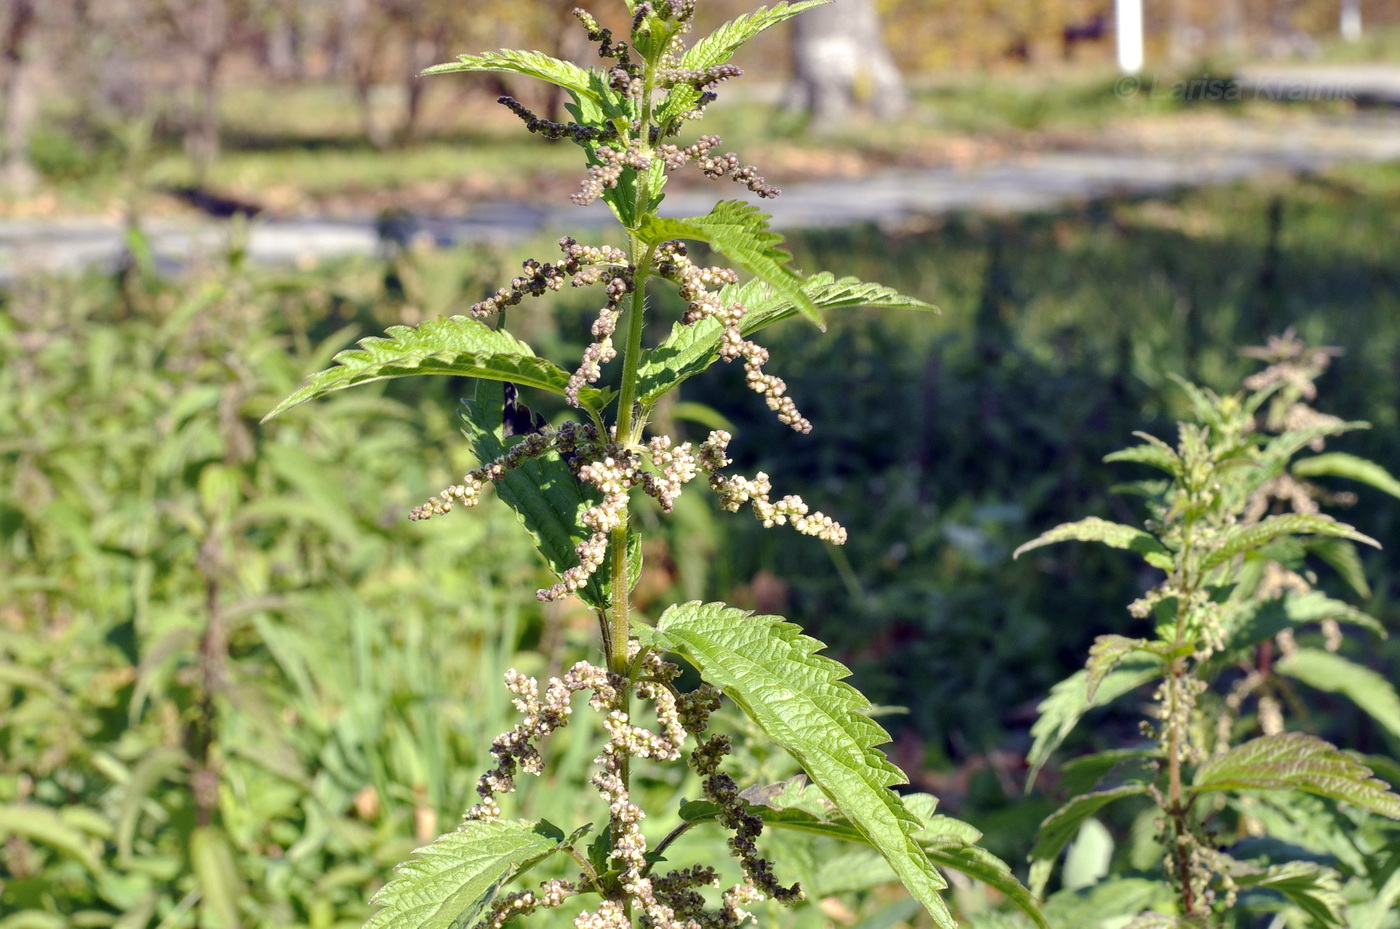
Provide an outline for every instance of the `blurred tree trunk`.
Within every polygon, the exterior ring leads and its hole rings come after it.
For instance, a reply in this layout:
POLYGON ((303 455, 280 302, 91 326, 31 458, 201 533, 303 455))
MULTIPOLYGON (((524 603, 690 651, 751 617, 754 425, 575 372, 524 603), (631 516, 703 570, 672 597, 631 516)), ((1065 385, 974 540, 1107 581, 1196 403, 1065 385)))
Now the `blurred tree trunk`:
POLYGON ((171 4, 170 10, 177 34, 191 54, 194 62, 194 97, 185 132, 185 148, 194 163, 199 184, 203 182, 209 169, 220 154, 219 73, 230 37, 230 11, 226 0, 181 0, 171 4))
POLYGON ((1240 54, 1244 44, 1244 18, 1241 0, 1221 0, 1217 13, 1217 46, 1229 55, 1240 54))
POLYGON ((20 195, 30 193, 37 184, 37 174, 31 164, 28 155, 29 139, 36 103, 33 82, 33 62, 29 47, 37 12, 34 0, 9 0, 9 8, 3 22, 4 31, 0 38, 0 99, 4 109, 0 157, 0 188, 8 193, 20 195))
POLYGON ((867 107, 880 119, 891 119, 903 113, 909 105, 908 92, 886 46, 873 0, 837 0, 830 4, 807 11, 793 20, 792 47, 794 80, 789 90, 789 106, 810 113, 817 127, 830 127, 844 122, 858 104, 867 107))

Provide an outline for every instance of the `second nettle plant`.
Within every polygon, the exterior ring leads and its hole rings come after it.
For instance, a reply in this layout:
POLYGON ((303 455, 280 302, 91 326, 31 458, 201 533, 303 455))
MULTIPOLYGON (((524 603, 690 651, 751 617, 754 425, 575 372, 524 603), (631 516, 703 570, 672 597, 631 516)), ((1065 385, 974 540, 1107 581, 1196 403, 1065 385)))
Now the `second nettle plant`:
POLYGON ((1180 380, 1192 401, 1195 422, 1181 423, 1175 445, 1141 432, 1142 442, 1107 459, 1151 467, 1162 475, 1125 488, 1150 500, 1152 516, 1143 529, 1093 518, 1061 525, 1022 546, 1016 554, 1065 540, 1094 541, 1136 553, 1162 579, 1129 607, 1132 635, 1099 635, 1085 668, 1054 687, 1032 732, 1031 779, 1088 711, 1155 683, 1141 744, 1076 758, 1063 769, 1071 799, 1043 823, 1032 855, 1032 886, 1040 895, 1063 848, 1078 836, 1112 846, 1107 831, 1092 818, 1111 805, 1145 804, 1143 857, 1156 857, 1166 881, 1154 881, 1149 861, 1136 862, 1139 874, 1078 876, 1079 894, 1061 892, 1047 901, 1046 912, 1063 923, 1065 913, 1126 923, 1128 929, 1193 929, 1253 925, 1262 913, 1276 913, 1270 927, 1394 928, 1400 893, 1400 799, 1371 769, 1395 765, 1383 758, 1361 759, 1303 731, 1289 731, 1286 709, 1301 706, 1294 694, 1296 683, 1348 696, 1383 729, 1400 738, 1400 696, 1383 676, 1343 656, 1343 624, 1384 636, 1380 621, 1318 589, 1309 558, 1329 564, 1358 595, 1369 596, 1356 545, 1379 543, 1320 511, 1322 505, 1355 502, 1353 494, 1329 491, 1314 480, 1342 476, 1400 497, 1400 483, 1376 463, 1342 452, 1324 451, 1327 438, 1364 427, 1314 410, 1315 385, 1335 351, 1307 346, 1290 331, 1247 353, 1268 365, 1245 381, 1246 393, 1220 396, 1180 380))
POLYGON ((888 740, 864 696, 842 681, 848 670, 816 653, 823 646, 777 616, 756 616, 721 603, 675 605, 648 626, 634 613, 630 596, 642 570, 636 498, 646 494, 668 512, 687 485, 702 474, 726 511, 748 506, 765 526, 784 526, 838 545, 846 531, 796 496, 776 496, 768 474, 733 474, 727 450, 732 436, 718 429, 697 445, 651 431, 653 410, 685 381, 719 362, 733 363, 782 422, 805 434, 810 428, 753 335, 797 314, 820 326, 824 311, 855 307, 933 308, 882 286, 824 274, 799 276, 764 214, 744 201, 722 200, 706 215, 673 220, 658 214, 669 174, 684 170, 733 181, 764 199, 779 193, 712 135, 678 139, 686 123, 701 117, 719 84, 742 73, 728 61, 747 40, 817 4, 808 2, 760 8, 687 45, 696 0, 627 1, 630 34, 622 41, 582 9, 574 12, 601 56, 602 67, 584 68, 534 51, 505 51, 463 57, 427 73, 492 71, 543 79, 568 93, 571 123, 544 120, 510 97, 500 98, 533 132, 579 145, 589 165, 575 203, 605 202, 620 223, 625 243, 588 245, 565 236, 553 261, 526 260, 523 274, 462 316, 391 329, 387 339, 366 339, 271 413, 356 384, 398 377, 443 373, 479 379, 476 394, 462 409, 463 428, 482 466, 413 512, 422 519, 478 503, 487 486, 514 511, 557 579, 539 599, 578 598, 596 613, 604 662, 580 662, 561 677, 541 682, 512 670, 505 677, 522 720, 490 746, 496 765, 478 781, 479 800, 457 829, 420 850, 378 894, 370 927, 499 927, 515 917, 568 903, 578 929, 729 927, 746 921, 745 907, 764 897, 795 904, 804 895, 754 843, 768 826, 872 845, 940 928, 956 925, 941 896, 947 885, 935 865, 959 870, 997 889, 1041 926, 1046 926, 1029 894, 1004 864, 976 845, 976 829, 934 813, 934 798, 893 792, 906 778, 876 747, 888 740), (543 772, 545 742, 571 721, 579 692, 602 721, 593 785, 600 801, 592 821, 569 825, 503 818, 497 798, 514 790, 518 776, 543 772), (602 291, 591 342, 571 371, 537 355, 498 323, 505 308, 568 286, 602 291), (710 727, 723 696, 796 760, 810 780, 740 786, 722 768, 730 737, 710 727), (634 769, 642 762, 693 768, 703 795, 676 811, 651 811, 679 822, 665 837, 650 834, 633 788, 634 769), (672 862, 673 840, 690 829, 725 829, 739 877, 724 888, 712 861, 672 862), (659 344, 645 346, 651 287, 675 287, 686 309, 659 344), (578 411, 578 418, 551 428, 518 401, 522 387, 559 395, 578 411), (555 855, 572 859, 573 874, 509 891, 515 878, 555 855), (688 242, 704 243, 734 267, 697 265, 688 254, 688 242), (674 653, 700 673, 700 686, 684 692, 674 653))

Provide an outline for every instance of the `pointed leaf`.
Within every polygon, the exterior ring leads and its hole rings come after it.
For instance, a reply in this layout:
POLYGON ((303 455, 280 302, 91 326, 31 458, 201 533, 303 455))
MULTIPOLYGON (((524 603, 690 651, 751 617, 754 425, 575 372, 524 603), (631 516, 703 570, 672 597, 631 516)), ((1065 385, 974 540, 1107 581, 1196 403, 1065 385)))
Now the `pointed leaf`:
POLYGON ((754 206, 735 199, 718 202, 708 215, 683 219, 665 219, 650 215, 643 218, 639 234, 650 246, 672 239, 690 239, 708 243, 732 262, 765 282, 820 328, 824 328, 820 312, 804 291, 802 278, 788 266, 792 255, 780 247, 784 237, 769 230, 770 217, 754 206))
POLYGON ((1373 719, 1393 735, 1400 737, 1400 698, 1391 682, 1380 674, 1334 653, 1316 649, 1299 649, 1277 660, 1275 667, 1277 671, 1320 690, 1344 694, 1373 719))
POLYGON ((1099 685, 1105 677, 1127 657, 1137 651, 1144 649, 1148 643, 1143 639, 1131 639, 1118 635, 1101 635, 1096 638, 1090 650, 1090 656, 1086 666, 1087 675, 1086 686, 1086 701, 1092 705, 1099 685))
POLYGON ((693 602, 666 609, 656 627, 657 643, 683 656, 762 727, 767 735, 788 750, 856 828, 864 832, 942 929, 957 926, 938 893, 947 886, 913 837, 923 827, 890 788, 908 780, 875 746, 890 740, 888 734, 865 714, 871 705, 859 692, 841 680, 850 672, 833 660, 814 654, 822 645, 779 617, 757 616, 722 604, 693 602))
POLYGON ((226 834, 217 826, 196 827, 190 838, 189 849, 192 868, 200 894, 201 924, 222 929, 236 929, 240 926, 238 901, 244 896, 241 879, 234 861, 233 851, 226 834))
POLYGON ((1028 790, 1049 757, 1090 709, 1106 704, 1161 675, 1162 663, 1156 656, 1138 654, 1125 659, 1103 677, 1095 691, 1094 700, 1089 700, 1087 688, 1088 671, 1081 670, 1053 687, 1050 694, 1038 707, 1039 716, 1031 731, 1034 741, 1026 761, 1031 765, 1027 785, 1028 790))
POLYGON ((1396 497, 1400 497, 1400 482, 1384 468, 1375 462, 1345 453, 1335 452, 1316 455, 1293 462, 1291 469, 1293 474, 1300 477, 1315 477, 1332 476, 1345 478, 1367 484, 1396 497))
POLYGON ((1144 555, 1170 558, 1170 553, 1156 538, 1145 532, 1130 526, 1111 522, 1097 517, 1090 517, 1079 521, 1063 524, 1018 547, 1013 554, 1013 559, 1025 552, 1046 545, 1066 541, 1097 541, 1115 548, 1131 550, 1144 555))
POLYGON ((1079 831, 1084 822, 1104 806, 1122 798, 1148 794, 1147 783, 1129 783, 1111 789, 1093 792, 1076 797, 1044 820, 1040 827, 1035 844, 1030 853, 1031 859, 1053 861, 1064 847, 1079 831))
POLYGON ((1147 444, 1131 447, 1105 456, 1104 462, 1127 462, 1148 464, 1175 476, 1180 473, 1181 463, 1179 455, 1167 443, 1156 437, 1144 432, 1135 432, 1134 435, 1146 440, 1147 444))
POLYGON ((421 72, 422 76, 461 72, 485 72, 510 73, 540 79, 565 89, 578 96, 598 100, 596 84, 589 70, 536 51, 513 50, 507 49, 475 55, 460 55, 457 61, 432 66, 421 72))
POLYGON ((1341 882, 1338 872, 1311 862, 1293 861, 1263 869, 1256 873, 1231 872, 1234 882, 1242 888, 1253 887, 1271 890, 1280 894, 1323 925, 1334 926, 1347 926, 1346 901, 1341 892, 1341 882))
MULTIPOLYGON (((763 7, 724 24, 702 39, 684 53, 680 65, 683 69, 703 69, 726 63, 743 44, 768 28, 829 0, 807 0, 794 4, 780 2, 771 8, 763 7)), ((681 85, 672 89, 658 111, 657 124, 664 127, 670 122, 693 108, 700 100, 700 91, 691 86, 681 85)))
POLYGON ((415 851, 414 858, 396 867, 397 876, 377 892, 370 902, 383 907, 366 923, 364 929, 457 929, 474 925, 482 912, 489 906, 500 887, 517 874, 556 851, 561 843, 556 831, 525 821, 470 822, 415 851))
POLYGON ((1373 777, 1370 769, 1325 741, 1303 733, 1289 732, 1254 739, 1203 763, 1196 771, 1194 785, 1197 791, 1232 790, 1300 790, 1347 803, 1391 818, 1400 819, 1400 797, 1389 791, 1389 785, 1373 777))
MULTIPOLYGON (((537 357, 529 347, 504 331, 492 329, 478 320, 456 316, 425 321, 417 327, 397 326, 388 329, 389 338, 370 337, 360 341, 360 348, 341 352, 333 358, 337 366, 310 376, 308 384, 285 399, 264 418, 264 422, 303 402, 362 383, 406 376, 441 374, 510 382, 563 395, 571 376, 548 360, 537 357)), ((609 395, 590 387, 579 393, 582 405, 596 414, 608 403, 609 395)))
MULTIPOLYGON (((658 345, 644 352, 639 370, 639 394, 643 402, 652 403, 681 383, 718 361, 723 328, 715 318, 708 318, 693 325, 675 324, 669 337, 658 345)), ((878 284, 865 283, 853 277, 835 278, 831 273, 821 272, 802 283, 803 291, 818 311, 862 307, 881 309, 912 309, 937 311, 936 307, 878 284)), ((761 280, 753 280, 740 285, 727 285, 717 295, 724 304, 741 303, 748 309, 741 326, 745 336, 798 314, 797 306, 761 280)))
POLYGON ((1321 514, 1288 514, 1269 517, 1252 526, 1238 527, 1227 533, 1218 548, 1208 554, 1202 562, 1202 570, 1209 570, 1246 551, 1257 548, 1281 536, 1306 534, 1343 538, 1381 548, 1379 543, 1348 525, 1321 514))

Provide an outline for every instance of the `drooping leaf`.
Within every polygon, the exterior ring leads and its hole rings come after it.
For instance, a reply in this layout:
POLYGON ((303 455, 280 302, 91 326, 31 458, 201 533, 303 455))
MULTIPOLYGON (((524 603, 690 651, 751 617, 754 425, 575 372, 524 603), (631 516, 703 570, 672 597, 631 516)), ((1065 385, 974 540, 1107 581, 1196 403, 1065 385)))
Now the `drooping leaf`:
POLYGON ((1065 541, 1089 541, 1100 542, 1115 548, 1130 550, 1145 556, 1150 563, 1165 569, 1170 567, 1171 554, 1155 537, 1143 531, 1127 525, 1112 522, 1096 517, 1090 517, 1085 519, 1060 525, 1021 545, 1013 553, 1013 558, 1039 547, 1065 541))
POLYGON ((1371 589, 1365 575, 1365 570, 1356 546, 1347 540, 1322 537, 1315 537, 1304 541, 1305 550, 1328 564, 1356 593, 1359 597, 1368 599, 1371 595, 1371 589))
POLYGON ((1396 866, 1390 873, 1387 879, 1375 892, 1371 900, 1361 903, 1353 904, 1350 913, 1353 929, 1381 929, 1387 917, 1395 912, 1400 903, 1400 866, 1396 866))
POLYGON ((504 883, 560 848, 560 837, 556 831, 527 821, 471 821, 414 852, 414 858, 396 867, 397 876, 378 891, 370 901, 382 908, 366 923, 364 929, 456 929, 473 926, 504 883))
MULTIPOLYGON (((656 346, 644 351, 639 368, 639 395, 644 403, 652 403, 689 378, 705 370, 718 359, 724 329, 716 319, 708 318, 693 325, 675 324, 669 337, 656 346)), ((936 307, 878 284, 865 283, 853 277, 836 278, 828 272, 821 272, 802 282, 803 291, 818 311, 863 307, 879 309, 912 309, 937 311, 936 307)), ((729 285, 720 290, 718 297, 725 304, 742 303, 748 310, 740 326, 747 337, 768 326, 799 314, 796 305, 761 280, 753 280, 740 285, 729 285)))
POLYGON ((1035 844, 1030 853, 1031 858, 1037 860, 1054 860, 1067 843, 1076 835, 1085 821, 1103 807, 1119 799, 1148 793, 1148 785, 1144 783, 1128 783, 1111 789, 1087 793, 1076 797, 1046 818, 1041 824, 1035 844))
MULTIPOLYGON (((527 460, 491 486, 499 498, 510 506, 556 577, 580 563, 576 547, 588 538, 589 533, 582 521, 583 514, 600 500, 596 492, 575 477, 570 468, 556 451, 527 460)), ((504 388, 499 382, 481 381, 474 401, 463 405, 459 413, 465 432, 479 461, 488 462, 499 458, 524 437, 504 437, 503 427, 504 388)), ((612 552, 602 566, 576 594, 589 605, 602 610, 609 602, 612 552)), ((629 575, 634 581, 640 574, 640 545, 635 538, 629 540, 629 575)))
POLYGON ((1287 535, 1317 535, 1347 539, 1381 548, 1379 543, 1349 526, 1323 514, 1287 514, 1268 517, 1251 526, 1237 527, 1226 534, 1220 545, 1203 559, 1202 570, 1209 570, 1246 551, 1257 548, 1277 538, 1287 535))
POLYGON ((513 50, 508 49, 474 55, 462 55, 455 61, 432 66, 421 72, 422 76, 462 72, 489 72, 517 74, 542 80, 560 87, 577 96, 601 102, 595 90, 596 83, 589 71, 573 63, 557 59, 537 51, 513 50))
POLYGON ((1231 876, 1236 884, 1242 888, 1253 887, 1275 891, 1303 910, 1316 921, 1326 926, 1345 926, 1347 903, 1341 892, 1341 881, 1336 871, 1311 862, 1293 861, 1261 869, 1255 874, 1252 869, 1242 871, 1232 870, 1231 876))
POLYGON ((1086 699, 1092 706, 1099 684, 1126 657, 1144 648, 1148 643, 1143 639, 1131 639, 1118 635, 1102 635, 1097 637, 1090 649, 1090 656, 1086 666, 1087 675, 1086 686, 1086 699))
POLYGON ((692 602, 667 608, 655 630, 657 644, 683 656, 752 718, 772 739, 790 752, 848 820, 876 846, 915 898, 919 900, 942 929, 957 926, 938 892, 947 886, 914 838, 922 826, 890 788, 908 780, 875 746, 888 741, 889 735, 865 714, 871 705, 858 691, 842 681, 850 671, 832 660, 815 654, 822 645, 779 617, 758 616, 721 604, 692 602))
POLYGON ((1293 462, 1291 469, 1293 474, 1300 477, 1341 477, 1367 484, 1396 497, 1400 497, 1400 482, 1384 468, 1375 462, 1346 453, 1332 452, 1316 455, 1293 462))
POLYGON ((19 836, 51 847, 78 861, 94 876, 102 875, 105 870, 101 861, 95 853, 90 838, 62 819, 57 812, 46 807, 20 803, 0 806, 0 835, 19 836))
POLYGON ((802 278, 788 266, 792 255, 781 247, 784 237, 769 230, 770 217, 751 204, 733 200, 719 201, 706 216, 681 219, 665 219, 650 215, 643 218, 639 234, 651 246, 671 239, 689 239, 708 243, 732 262, 766 283, 818 327, 824 329, 821 313, 804 291, 802 278))
MULTIPOLYGON (((956 870, 997 890, 1032 919, 1041 929, 1049 929, 1029 890, 1017 880, 1008 865, 976 844, 981 838, 981 833, 968 824, 949 817, 935 814, 937 799, 924 793, 903 796, 904 806, 924 827, 913 836, 934 864, 956 870)), ((804 777, 800 777, 760 790, 749 789, 741 794, 767 826, 802 831, 868 846, 872 844, 868 835, 855 827, 816 787, 803 787, 804 777)), ((683 804, 680 814, 683 821, 707 821, 716 818, 720 811, 718 805, 706 801, 683 804)))
POLYGON ((238 902, 245 894, 229 840, 223 830, 215 826, 203 826, 195 829, 191 835, 189 847, 191 865, 200 894, 201 923, 219 929, 237 929, 240 925, 238 902))
POLYGON ((1329 619, 1360 626, 1385 637, 1386 631, 1379 621, 1347 603, 1330 598, 1320 591, 1313 591, 1306 594, 1286 593, 1283 597, 1263 602, 1251 601, 1242 604, 1230 614, 1231 620, 1227 625, 1227 647, 1218 658, 1212 660, 1212 667, 1224 667, 1230 663, 1230 655, 1273 637, 1283 630, 1329 619))
POLYGON ((1110 877, 1095 885, 1081 890, 1060 890, 1047 899, 1044 910, 1056 929, 1109 929, 1113 927, 1139 926, 1139 920, 1152 929, 1177 929, 1176 921, 1163 923, 1153 920, 1152 908, 1170 909, 1173 902, 1171 889, 1165 882, 1129 877, 1110 877))
POLYGON ((150 794, 162 780, 183 774, 186 755, 181 750, 166 747, 149 752, 135 765, 122 789, 122 798, 118 811, 115 832, 115 842, 119 861, 127 865, 132 857, 132 847, 139 819, 145 807, 150 801, 150 794))
POLYGON ((1089 710, 1106 704, 1161 675, 1162 663, 1156 656, 1139 653, 1124 660, 1101 679, 1093 700, 1089 700, 1087 692, 1088 670, 1081 670, 1052 687, 1051 692, 1038 708, 1038 718, 1031 731, 1034 741, 1027 758, 1030 768, 1027 789, 1033 784, 1038 773, 1053 752, 1089 710))
POLYGON ((1297 452, 1317 440, 1350 431, 1370 429, 1370 424, 1362 421, 1339 421, 1327 422, 1305 428, 1287 431, 1271 439, 1258 455, 1262 465, 1261 475, 1264 479, 1283 470, 1297 452))
POLYGON ((1370 769, 1325 741, 1304 733, 1290 732, 1256 738, 1221 755, 1210 758, 1197 769, 1193 782, 1196 791, 1241 790, 1300 790, 1344 802, 1395 819, 1400 819, 1400 797, 1389 790, 1389 785, 1373 777, 1370 769))
MULTIPOLYGON (((388 338, 373 337, 362 340, 359 348, 341 352, 334 357, 336 366, 311 376, 308 384, 288 397, 263 418, 265 422, 296 405, 358 384, 398 377, 438 374, 506 381, 563 395, 571 375, 548 360, 536 356, 529 346, 502 330, 494 330, 478 320, 457 316, 427 320, 416 327, 396 326, 388 329, 388 338)), ((580 392, 580 403, 595 414, 601 412, 611 395, 590 387, 580 392)))
POLYGON ((1343 694, 1393 735, 1400 737, 1400 699, 1393 684, 1379 673, 1336 654, 1318 649, 1301 648, 1277 660, 1274 667, 1277 671, 1320 690, 1343 694))

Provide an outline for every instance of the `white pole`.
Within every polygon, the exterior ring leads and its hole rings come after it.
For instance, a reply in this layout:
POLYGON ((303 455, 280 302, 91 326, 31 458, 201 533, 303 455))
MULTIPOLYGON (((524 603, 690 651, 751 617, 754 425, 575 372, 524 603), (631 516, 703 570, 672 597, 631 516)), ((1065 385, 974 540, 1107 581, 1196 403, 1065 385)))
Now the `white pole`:
POLYGON ((1137 74, 1142 68, 1144 61, 1144 21, 1142 0, 1115 0, 1115 22, 1118 62, 1121 71, 1127 74, 1137 74))
POLYGON ((1362 36, 1362 15, 1360 0, 1343 0, 1341 7, 1340 20, 1340 32, 1343 39, 1349 42, 1358 42, 1362 36))

